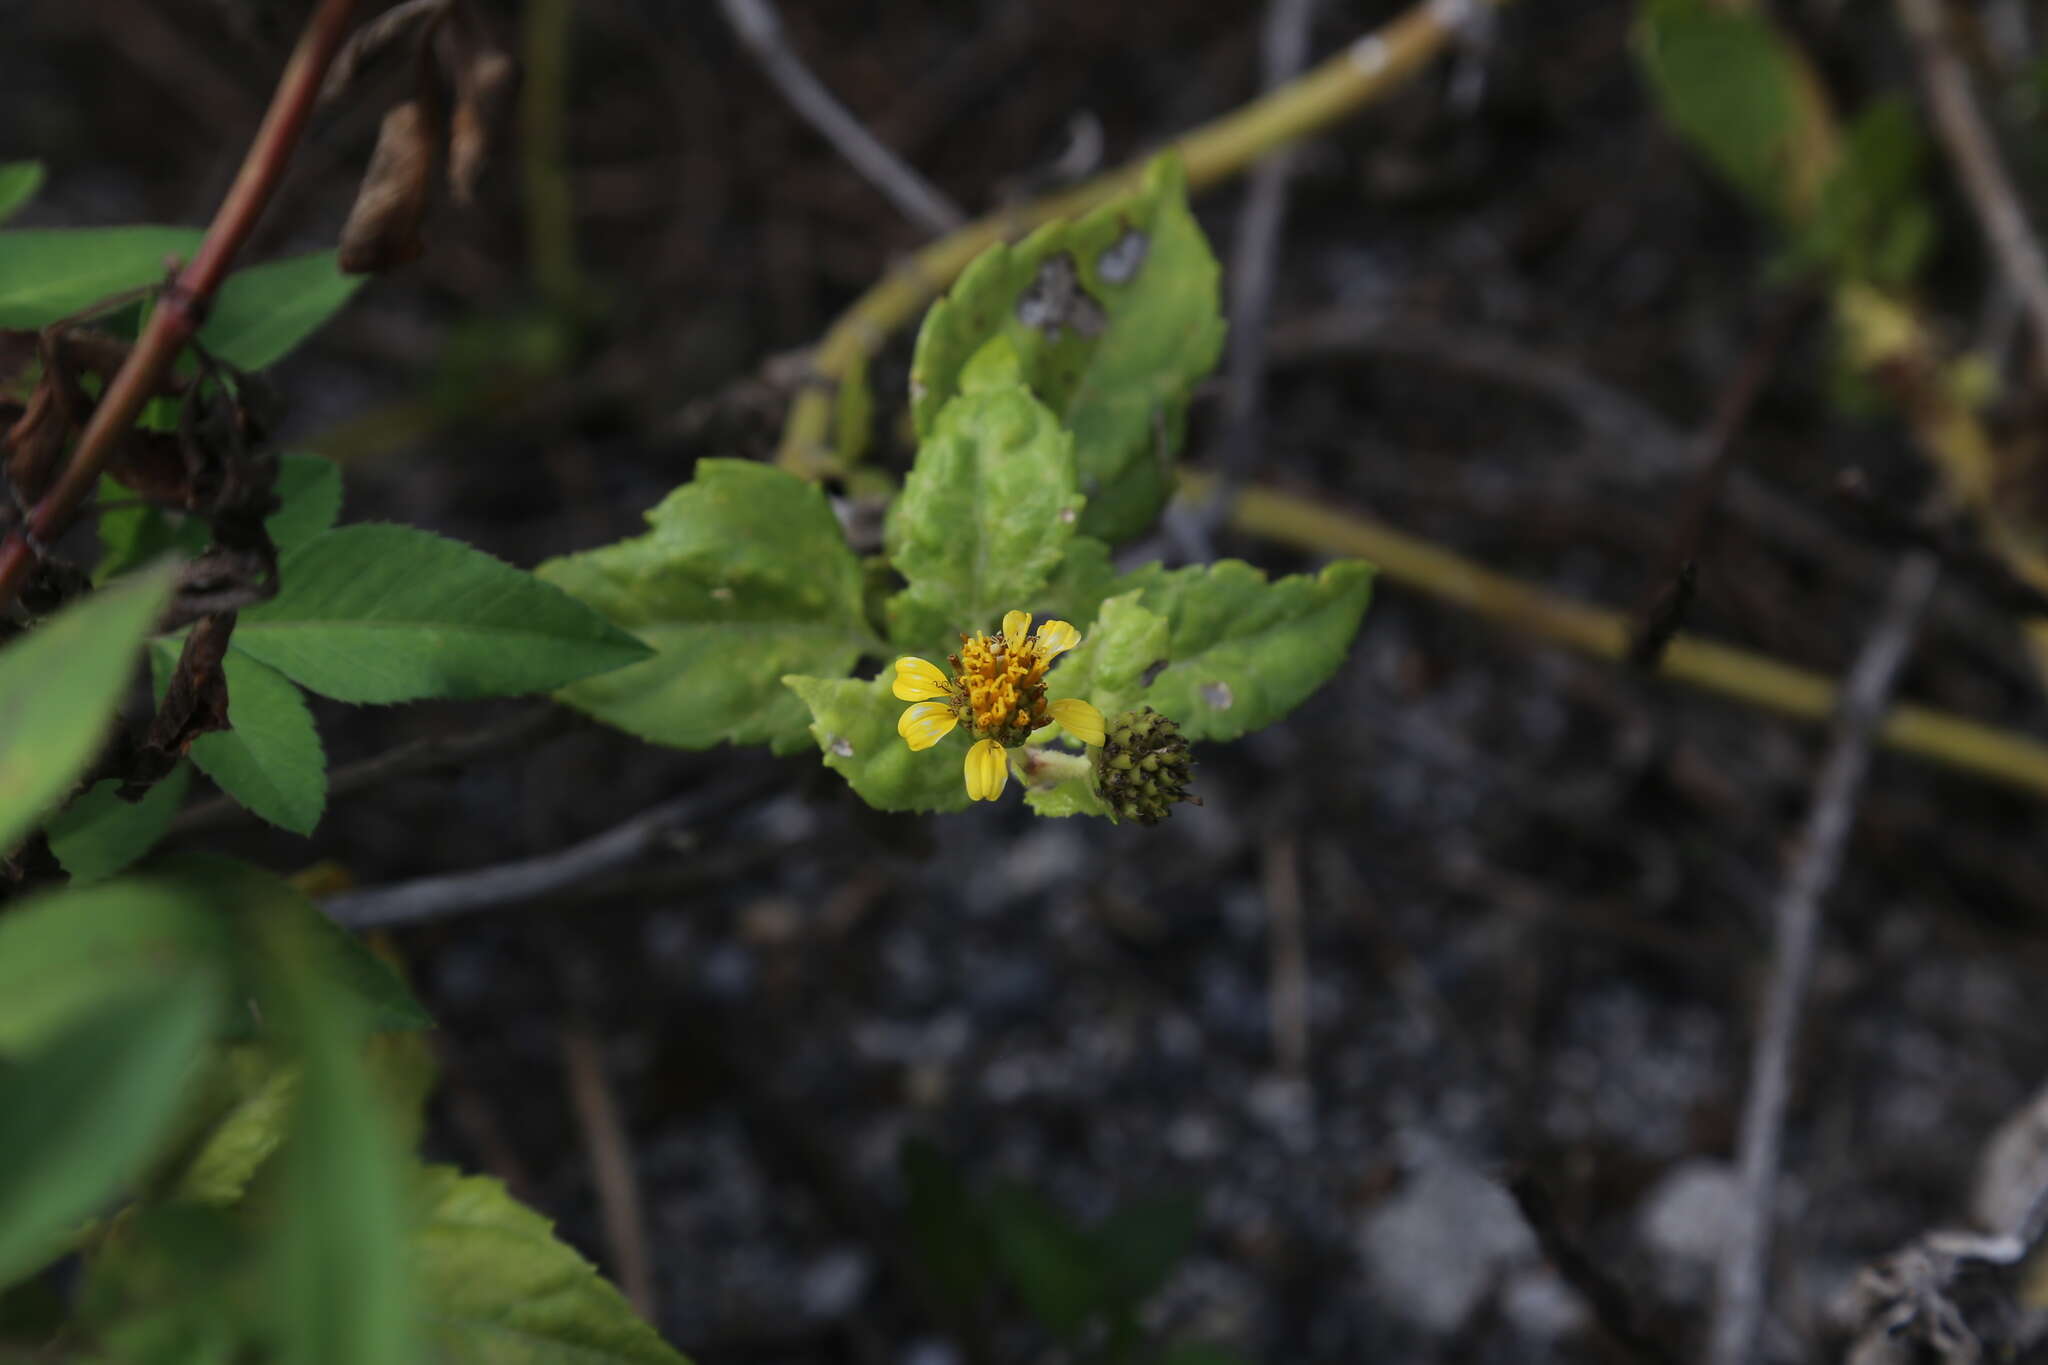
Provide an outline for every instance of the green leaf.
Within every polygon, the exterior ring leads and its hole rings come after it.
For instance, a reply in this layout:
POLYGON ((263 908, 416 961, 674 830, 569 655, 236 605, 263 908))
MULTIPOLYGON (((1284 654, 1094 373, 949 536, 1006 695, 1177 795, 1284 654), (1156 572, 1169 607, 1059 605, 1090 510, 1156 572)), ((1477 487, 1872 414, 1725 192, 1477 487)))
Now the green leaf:
POLYGON ((349 702, 394 702, 426 697, 466 698, 540 691, 645 658, 645 647, 557 588, 462 543, 399 525, 350 525, 316 536, 282 558, 279 595, 242 613, 234 637, 236 647, 315 692, 349 702))
POLYGON ((926 751, 913 753, 895 729, 906 704, 892 696, 893 670, 887 670, 872 681, 791 676, 781 680, 812 712, 811 733, 819 745, 825 765, 839 772, 869 805, 886 811, 953 811, 968 805, 963 769, 968 743, 958 731, 926 751))
POLYGON ((289 1365, 405 1365, 420 1358, 416 1308, 429 1302, 408 1262, 405 1170, 394 1133, 362 1062, 352 999, 336 990, 325 964, 331 945, 309 932, 310 923, 267 914, 249 924, 271 973, 270 1017, 295 1045, 302 1069, 291 1129, 281 1156, 280 1207, 273 1225, 269 1303, 279 1359, 289 1365))
POLYGON ((104 742, 109 723, 130 676, 144 638, 169 598, 173 573, 167 568, 133 577, 89 596, 0 650, 0 856, 12 851, 23 837, 64 795, 104 742))
POLYGON ((175 1186, 178 1199, 214 1205, 232 1205, 242 1198, 255 1174, 286 1140, 301 1073, 294 1066, 281 1065, 270 1049, 251 1044, 228 1049, 221 1068, 231 1089, 229 1100, 183 1168, 175 1186))
POLYGON ((1006 336, 1018 351, 1029 386, 1074 435, 1081 491, 1089 498, 1080 529, 1112 543, 1139 534, 1156 518, 1171 487, 1170 462, 1182 442, 1188 398, 1195 384, 1214 367, 1223 342, 1218 266, 1187 204, 1185 177, 1177 159, 1167 155, 1152 162, 1135 192, 1077 220, 1045 226, 1017 245, 995 245, 968 266, 947 296, 926 313, 912 365, 913 416, 921 439, 931 436, 943 407, 958 394, 960 372, 992 336, 1006 336))
POLYGON ((1163 1285, 1177 1264, 1187 1253, 1200 1226, 1201 1206, 1199 1199, 1183 1194, 1166 1194, 1123 1203, 1092 1232, 1103 1266, 1107 1292, 1111 1297, 1133 1307, 1163 1285))
POLYGON ((1043 590, 1022 606, 1040 619, 1059 619, 1069 621, 1085 631, 1098 615, 1104 600, 1114 591, 1118 576, 1107 543, 1088 536, 1076 536, 1069 544, 1064 558, 1043 590))
POLYGON ((1792 250, 1794 265, 1805 268, 1824 267, 1848 279, 1894 287, 1910 284, 1933 241, 1934 214, 1919 189, 1926 144, 1909 102, 1890 96, 1874 103, 1848 128, 1838 162, 1823 185, 1811 221, 1805 224, 1792 250))
POLYGON ((958 1166, 926 1140, 914 1138, 904 1141, 898 1156, 907 1196, 906 1214, 914 1247, 930 1281, 951 1304, 959 1308, 973 1307, 993 1285, 994 1266, 987 1226, 958 1166))
POLYGON ((1294 575, 1269 583, 1261 572, 1241 562, 1228 560, 1170 573, 1159 587, 1144 591, 1143 602, 1169 619, 1169 664, 1144 691, 1142 701, 1176 721, 1189 739, 1228 740, 1281 719, 1320 687, 1345 660, 1369 599, 1373 570, 1361 560, 1338 561, 1314 576, 1294 575))
POLYGON ((0 1286, 13 1282, 60 1253, 78 1227, 140 1172, 169 1130, 209 1038, 220 1001, 217 984, 197 973, 125 994, 103 1005, 0 1074, 0 1286))
POLYGON ((117 779, 103 779, 65 808, 50 824, 47 832, 51 848, 75 886, 101 880, 120 872, 147 854, 162 838, 176 814, 189 785, 190 769, 181 762, 137 802, 124 801, 117 794, 122 784, 117 779))
MULTIPOLYGON (((194 763, 229 796, 266 821, 300 835, 312 833, 324 809, 327 786, 325 754, 306 700, 297 686, 274 669, 231 646, 222 663, 228 689, 230 730, 205 734, 193 742, 189 754, 194 763)), ((153 641, 151 656, 159 700, 175 668, 179 652, 174 641, 153 641)))
POLYGON ((0 162, 0 221, 10 216, 37 193, 44 179, 44 166, 38 161, 0 162))
POLYGON ((196 249, 202 234, 192 229, 148 226, 104 228, 24 229, 0 232, 0 327, 30 329, 42 327, 85 309, 114 293, 163 283, 172 258, 186 258, 196 249))
POLYGON ((105 1010, 117 998, 177 982, 225 961, 227 946, 220 921, 180 888, 160 881, 130 879, 41 894, 0 915, 0 1059, 20 1058, 82 1019, 105 1010))
POLYGON ((334 251, 321 251, 238 270, 221 285, 198 339, 218 358, 241 370, 262 370, 289 352, 345 305, 367 277, 340 273, 334 251))
POLYGON ((689 1365, 633 1312, 623 1296, 574 1250, 555 1238, 550 1221, 514 1200, 497 1179, 463 1175, 445 1166, 425 1170, 418 1194, 428 1213, 414 1238, 411 1273, 426 1309, 425 1324, 436 1360, 457 1365, 689 1365))
POLYGON ((1769 19, 1758 13, 1718 6, 1706 0, 1651 0, 1641 11, 1639 51, 1664 115, 1681 134, 1758 207, 1784 218, 1789 212, 1789 174, 1798 114, 1796 60, 1769 19))
POLYGON ((1076 1335, 1091 1316, 1109 1306, 1096 1248, 1084 1230, 1053 1207, 1044 1197, 1025 1186, 1005 1182, 992 1189, 985 1204, 997 1260, 1032 1314, 1053 1333, 1064 1338, 1076 1335))
POLYGON ((1168 618, 1142 605, 1143 591, 1133 590, 1107 600, 1080 644, 1055 669, 1048 679, 1049 694, 1087 699, 1110 717, 1141 704, 1150 675, 1173 659, 1168 618))
POLYGON ((954 632, 991 629, 1004 612, 1020 606, 1045 587, 1072 540, 1083 500, 1076 490, 1072 441, 1052 413, 1022 386, 1003 380, 1014 375, 1015 358, 1006 340, 996 338, 991 354, 1009 366, 989 366, 989 387, 975 383, 941 410, 889 515, 886 540, 891 559, 910 585, 888 605, 893 638, 908 648, 928 647, 954 632))
POLYGON ((359 1033, 429 1028, 433 1021, 392 968, 365 947, 358 938, 329 919, 297 887, 263 870, 220 855, 188 853, 165 857, 152 866, 155 877, 204 897, 228 917, 236 946, 235 987, 239 996, 253 1001, 258 1018, 277 1018, 291 1006, 278 998, 280 980, 311 981, 333 1013, 342 1013, 359 1033), (277 934, 288 934, 294 958, 287 964, 276 957, 277 934))
POLYGON ((698 749, 721 743, 768 743, 781 753, 802 747, 804 708, 779 683, 785 673, 844 676, 862 653, 882 652, 862 618, 862 574, 821 491, 769 465, 716 458, 698 463, 695 476, 647 514, 651 530, 643 536, 545 563, 537 572, 645 641, 655 657, 564 690, 561 699, 609 724, 658 743, 698 749))
POLYGON ((92 1359, 105 1365, 226 1365, 259 1357, 248 1339, 252 1260, 249 1228, 222 1210, 187 1202, 143 1204, 122 1220, 119 1237, 101 1240, 89 1262, 73 1328, 97 1348, 92 1359))
POLYGON ((1112 810, 1099 798, 1091 776, 1062 774, 1047 782, 1028 782, 1025 788, 1025 801, 1034 812, 1043 817, 1060 818, 1082 815, 1116 819, 1112 810))
POLYGON ((330 460, 313 454, 289 453, 281 454, 274 490, 280 500, 280 508, 266 519, 266 529, 280 554, 287 553, 335 526, 341 510, 343 494, 340 467, 330 460))

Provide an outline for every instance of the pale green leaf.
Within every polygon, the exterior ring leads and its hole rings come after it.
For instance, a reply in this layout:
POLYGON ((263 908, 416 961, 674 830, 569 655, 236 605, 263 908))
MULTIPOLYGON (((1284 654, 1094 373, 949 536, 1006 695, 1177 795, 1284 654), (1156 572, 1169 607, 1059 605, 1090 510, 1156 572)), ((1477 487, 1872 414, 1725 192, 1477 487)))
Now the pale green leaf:
POLYGON ((623 1296, 574 1250, 555 1237, 550 1221, 513 1199, 498 1179, 463 1175, 447 1167, 429 1167, 422 1175, 417 1193, 427 1212, 413 1239, 410 1271, 425 1309, 424 1325, 436 1360, 448 1365, 688 1365, 686 1360, 635 1314, 623 1296))
POLYGON ((893 669, 870 681, 793 676, 782 679, 813 715, 810 732, 819 745, 825 765, 839 772, 866 802, 877 809, 895 811, 962 810, 968 804, 963 767, 970 740, 959 729, 928 750, 912 752, 895 728, 907 704, 892 696, 893 669))
POLYGON ((1025 801, 1036 814, 1046 817, 1066 817, 1078 815, 1098 816, 1115 820, 1114 814, 1098 795, 1091 775, 1062 773, 1054 779, 1041 782, 1026 782, 1025 801))
POLYGON ((120 872, 147 854, 167 832, 189 785, 190 769, 182 762, 134 803, 119 798, 120 781, 103 779, 68 805, 48 826, 47 833, 51 849, 75 886, 101 880, 120 872))
MULTIPOLYGON (((1047 586, 1073 538, 1083 500, 1076 489, 1073 442, 1050 411, 1021 386, 995 379, 985 388, 970 379, 968 388, 939 411, 888 519, 888 553, 909 586, 888 604, 892 638, 904 649, 934 648, 955 633, 992 629, 1006 611, 1020 609, 1047 586)), ((999 337, 990 346, 1015 361, 1007 341, 999 337)))
POLYGON ((1171 461, 1182 443, 1188 395, 1220 355, 1224 330, 1220 309, 1220 270, 1186 202, 1185 177, 1176 158, 1155 159, 1132 194, 1073 221, 1047 225, 1017 245, 995 245, 967 267, 946 297, 930 308, 919 334, 912 369, 913 415, 921 438, 933 433, 942 408, 959 392, 959 373, 992 336, 1005 335, 1019 351, 1029 385, 1074 435, 1080 489, 1089 499, 1080 527, 1089 534, 1114 542, 1139 534, 1156 518, 1171 487, 1171 461))
POLYGON ((0 649, 0 853, 12 851, 22 837, 61 800, 101 746, 144 639, 168 598, 173 578, 168 568, 133 577, 93 594, 0 649))
POLYGON ((333 461, 313 454, 287 453, 281 455, 274 489, 281 506, 265 520, 266 529, 279 553, 286 553, 334 526, 341 511, 343 494, 340 468, 333 461))
POLYGON ((246 1044, 228 1049, 219 1069, 229 1090, 227 1101, 176 1180, 177 1198, 206 1204, 227 1205, 240 1201, 254 1175, 284 1142, 298 1089, 299 1070, 281 1063, 269 1048, 246 1044))
POLYGON ((1142 605, 1143 592, 1134 590, 1106 600, 1096 620, 1083 635, 1082 643, 1058 664, 1047 680, 1050 695, 1074 696, 1094 703, 1108 718, 1141 704, 1151 675, 1172 660, 1168 618, 1142 605))
POLYGON ((157 880, 126 879, 35 896, 0 915, 0 1058, 17 1059, 121 995, 179 980, 224 960, 228 950, 221 921, 183 889, 157 880))
POLYGON ((546 563, 537 572, 647 643, 654 657, 565 689, 561 699, 609 724, 659 743, 699 749, 724 742, 767 743, 785 753, 803 744, 805 712, 779 681, 791 671, 843 676, 863 653, 881 652, 862 616, 862 574, 821 491, 775 468, 750 461, 701 460, 694 477, 647 514, 648 534, 546 563))
MULTIPOLYGON (((306 700, 297 686, 274 669, 231 646, 223 661, 231 729, 199 736, 190 747, 190 758, 223 792, 266 821, 295 833, 310 834, 324 810, 327 786, 325 754, 306 700)), ((176 666, 178 651, 174 642, 159 640, 152 645, 152 662, 160 698, 176 666)))
POLYGON ((426 532, 395 525, 350 525, 316 536, 282 559, 278 597, 242 612, 234 637, 235 646, 315 692, 349 702, 394 702, 426 697, 465 698, 541 691, 644 658, 650 651, 565 592, 480 551, 426 532))
POLYGON ((0 220, 4 220, 32 198, 40 188, 44 178, 44 166, 38 161, 0 162, 0 220))
POLYGON ((0 327, 31 329, 49 325, 123 291, 162 284, 173 261, 188 257, 199 244, 201 234, 193 229, 149 226, 103 228, 25 229, 0 232, 0 327))
POLYGON ((1310 696, 1334 673, 1347 655, 1370 596, 1372 567, 1356 560, 1334 562, 1316 576, 1294 575, 1269 583, 1263 573, 1240 561, 1228 560, 1165 574, 1156 586, 1145 589, 1139 600, 1148 611, 1165 617, 1169 625, 1168 663, 1130 704, 1147 704, 1174 720, 1189 739, 1228 740, 1277 721, 1310 696))
POLYGON ((343 307, 366 277, 340 273, 333 251, 321 251, 238 270, 221 285, 198 338, 214 356, 242 370, 258 370, 280 359, 343 307))
POLYGON ((0 1070, 0 1287, 16 1281, 60 1253, 77 1229, 141 1171, 171 1127, 210 1035, 221 1001, 218 985, 203 972, 194 972, 115 996, 9 1067, 0 1070))

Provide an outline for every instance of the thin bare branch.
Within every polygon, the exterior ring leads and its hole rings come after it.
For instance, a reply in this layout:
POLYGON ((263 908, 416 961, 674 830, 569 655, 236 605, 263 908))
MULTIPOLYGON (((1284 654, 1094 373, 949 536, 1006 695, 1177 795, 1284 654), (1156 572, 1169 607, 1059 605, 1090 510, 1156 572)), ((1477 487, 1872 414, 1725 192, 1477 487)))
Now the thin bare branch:
POLYGON ((948 234, 968 222, 961 209, 896 155, 851 114, 810 71, 786 41, 778 14, 768 0, 719 0, 729 23, 797 113, 814 127, 864 177, 914 223, 934 235, 948 234))
POLYGON ((1841 694, 1827 755, 1818 777, 1798 848, 1773 909, 1773 956, 1763 1009, 1753 1049, 1738 1151, 1740 1197, 1718 1267, 1717 1296, 1707 1356, 1709 1365, 1744 1365, 1756 1359, 1765 1306, 1765 1276, 1792 1065, 1817 950, 1822 904, 1837 876, 1869 766, 1873 743, 1939 573, 1939 559, 1917 550, 1901 561, 1891 580, 1882 614, 1860 651, 1841 694))
POLYGON ((603 833, 555 853, 328 898, 323 907, 336 922, 355 929, 416 924, 473 912, 514 906, 572 890, 627 867, 652 854, 677 833, 740 804, 765 787, 766 771, 742 781, 723 782, 653 807, 603 833))
POLYGON ((613 1269, 628 1300, 644 1319, 658 1320, 655 1284, 632 1147, 606 1072, 602 1051, 594 1034, 581 1023, 564 1028, 561 1041, 567 1086, 590 1159, 613 1269))
POLYGON ((1910 39, 1937 131, 2000 269, 2026 311, 2034 331, 2035 374, 2048 381, 2048 261, 2029 224, 2019 196, 1999 156, 1996 143, 1971 94, 1968 72, 1950 42, 1940 0, 1896 0, 1897 13, 1910 39))

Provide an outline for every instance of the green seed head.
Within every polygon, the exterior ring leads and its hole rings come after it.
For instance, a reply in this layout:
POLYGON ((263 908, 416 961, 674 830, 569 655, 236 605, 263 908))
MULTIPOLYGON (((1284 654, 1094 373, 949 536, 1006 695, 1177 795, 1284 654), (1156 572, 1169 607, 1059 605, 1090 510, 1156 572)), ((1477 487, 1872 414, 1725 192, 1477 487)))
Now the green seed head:
POLYGON ((1119 819, 1150 825, 1167 818, 1174 803, 1185 801, 1200 804, 1200 798, 1187 795, 1186 789, 1192 765, 1187 741, 1173 721, 1148 707, 1115 716, 1107 722, 1105 744, 1096 751, 1097 781, 1101 797, 1119 819))

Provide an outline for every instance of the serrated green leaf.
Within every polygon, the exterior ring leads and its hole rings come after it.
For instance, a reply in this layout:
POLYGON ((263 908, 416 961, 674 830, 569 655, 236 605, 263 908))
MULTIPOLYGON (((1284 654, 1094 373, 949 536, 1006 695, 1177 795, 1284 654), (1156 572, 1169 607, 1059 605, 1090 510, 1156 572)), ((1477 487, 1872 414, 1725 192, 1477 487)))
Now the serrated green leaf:
POLYGON ((117 794, 122 784, 115 779, 103 779, 68 805, 48 826, 47 834, 52 851, 75 885, 82 885, 112 877, 146 855, 163 838, 189 787, 190 769, 181 762, 137 802, 124 801, 117 794))
POLYGON ((31 329, 49 325, 121 291, 160 284, 166 278, 169 261, 190 256, 202 234, 193 229, 147 226, 105 228, 23 229, 0 232, 0 327, 31 329))
POLYGON ((0 221, 10 216, 37 193, 44 179, 44 167, 39 161, 16 161, 0 164, 0 221))
POLYGON ((269 1017, 293 1047, 301 1069, 291 1128, 283 1150, 269 1271, 271 1322, 278 1358, 287 1365, 406 1365, 421 1358, 417 1311, 429 1303, 409 1262, 405 1170, 398 1144, 364 1066, 354 1019, 358 1006, 325 968, 332 945, 312 933, 310 921, 267 914, 247 925, 269 970, 269 1017))
POLYGON ((37 895, 0 916, 0 1058, 19 1058, 120 996, 179 980, 224 963, 228 949, 221 922, 182 888, 152 879, 126 879, 37 895))
POLYGON ((335 526, 341 510, 343 493, 340 467, 330 460, 313 454, 287 453, 281 455, 274 489, 281 506, 265 520, 266 529, 280 554, 286 553, 335 526))
POLYGON ((331 1011, 342 1011, 359 1033, 429 1028, 433 1021, 395 971, 349 932, 333 922, 296 887, 264 870, 220 855, 183 853, 161 858, 151 869, 154 879, 204 897, 224 915, 232 928, 238 951, 233 965, 236 992, 255 1003, 255 1015, 272 1019, 289 1006, 276 998, 283 979, 311 980, 331 1011), (266 927, 290 936, 294 961, 282 964, 275 956, 276 937, 266 935, 266 927))
POLYGON ((1063 559, 1044 588, 1021 607, 1032 611, 1038 619, 1064 619, 1086 631, 1098 615, 1104 600, 1115 590, 1118 576, 1107 544, 1092 537, 1077 535, 1069 544, 1063 559))
POLYGON ((1716 6, 1705 0, 1653 0, 1640 11, 1639 50, 1663 114, 1680 133, 1757 206, 1780 217, 1787 215, 1791 144, 1796 133, 1798 76, 1795 58, 1768 18, 1755 12, 1716 6))
POLYGON ((199 338, 212 354, 238 369, 262 370, 284 356, 343 307, 367 277, 340 273, 334 251, 320 251, 235 271, 219 289, 199 338))
POLYGON ((114 997, 0 1073, 0 1286, 16 1281, 59 1253, 77 1228, 138 1173, 168 1133, 210 1035, 220 1004, 218 984, 196 971, 114 997))
POLYGON ((237 648, 313 691, 349 702, 395 702, 427 697, 467 698, 541 691, 646 658, 647 648, 563 591, 478 550, 430 533, 396 525, 368 524, 342 527, 314 537, 282 559, 278 596, 242 612, 233 638, 237 648))
POLYGON ((248 1308, 252 1261, 249 1228, 222 1210, 185 1201, 139 1205, 121 1222, 121 1236, 101 1241, 88 1263, 74 1323, 97 1348, 92 1358, 99 1365, 227 1365, 254 1357, 248 1308))
POLYGON ((821 491, 782 471, 755 462, 717 459, 700 461, 694 477, 646 515, 651 529, 643 536, 545 563, 537 572, 645 641, 655 657, 563 690, 561 699, 609 724, 659 743, 699 749, 722 743, 767 743, 784 753, 803 745, 805 712, 779 681, 788 672, 843 676, 862 654, 882 651, 862 618, 862 574, 821 491))
POLYGON ((145 636, 168 599, 173 577, 167 568, 136 576, 87 597, 0 650, 0 853, 11 852, 23 836, 62 799, 103 743, 113 712, 128 683, 145 636))
POLYGON ((425 1326, 436 1359, 453 1365, 688 1365, 686 1358, 662 1341, 654 1329, 636 1316, 624 1297, 575 1251, 555 1237, 549 1220, 514 1200, 497 1179, 463 1175, 447 1167, 429 1167, 422 1175, 418 1195, 427 1213, 412 1242, 411 1271, 426 1309, 425 1326))
MULTIPOLYGON (((891 559, 910 585, 889 604, 892 637, 906 648, 929 648, 956 632, 990 629, 1005 612, 1019 608, 1046 587, 1072 540, 1083 500, 1076 489, 1073 442, 1050 411, 1019 384, 973 385, 939 412, 887 520, 887 543, 891 559)), ((1007 353, 1008 342, 999 337, 991 345, 1007 353)))
POLYGON ((864 800, 877 809, 892 811, 951 811, 968 805, 963 768, 968 743, 958 731, 931 749, 913 753, 895 728, 906 704, 892 696, 893 672, 887 671, 871 681, 790 676, 782 680, 810 711, 813 718, 810 728, 827 766, 841 773, 864 800))
MULTIPOLYGON (((192 761, 228 795, 262 819, 297 834, 311 834, 323 813, 327 788, 325 753, 307 703, 299 688, 277 671, 231 646, 222 663, 228 690, 230 730, 205 734, 194 741, 189 751, 192 761)), ((160 699, 175 668, 179 652, 174 641, 154 641, 150 655, 160 699)))
POLYGON ((957 394, 960 371, 992 336, 1006 336, 1018 350, 1030 387, 1074 435, 1080 490, 1089 498, 1080 529, 1112 543, 1140 533, 1156 518, 1171 487, 1171 461, 1182 442, 1188 396, 1219 357, 1223 339, 1218 266, 1187 204, 1185 178, 1176 157, 1155 159, 1135 192, 1074 221, 1047 225, 1017 245, 996 245, 970 264, 948 294, 925 315, 912 366, 912 412, 921 438, 931 435, 943 406, 957 394))

